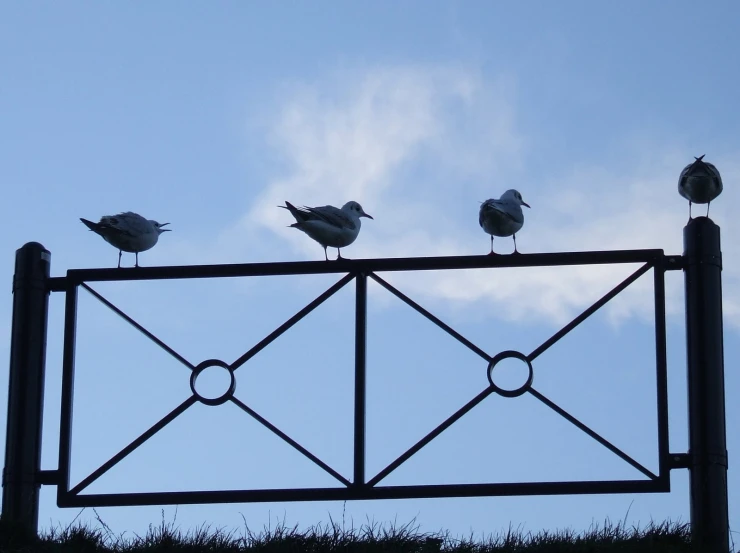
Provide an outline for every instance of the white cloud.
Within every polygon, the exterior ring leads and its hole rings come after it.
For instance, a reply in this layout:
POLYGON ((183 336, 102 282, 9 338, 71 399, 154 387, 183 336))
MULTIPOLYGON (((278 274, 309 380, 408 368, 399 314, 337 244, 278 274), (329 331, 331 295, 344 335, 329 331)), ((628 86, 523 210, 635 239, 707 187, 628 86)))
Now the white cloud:
MULTIPOLYGON (((363 74, 338 75, 320 88, 300 88, 281 110, 270 140, 284 156, 291 172, 269 184, 256 201, 245 220, 249 223, 256 222, 272 229, 285 226, 285 214, 273 208, 287 199, 300 203, 340 203, 352 199, 364 204, 370 213, 383 206, 383 220, 408 213, 408 204, 395 209, 389 198, 418 198, 420 205, 432 200, 429 193, 434 191, 412 179, 400 180, 398 174, 408 170, 415 171, 433 161, 432 168, 459 178, 464 173, 480 175, 487 173, 519 150, 521 140, 511 129, 511 119, 503 85, 492 86, 484 82, 473 72, 460 68, 411 68, 374 69, 363 74), (478 116, 482 112, 491 118, 483 122, 478 116)), ((424 209, 415 209, 414 216, 424 216, 424 209)), ((304 240, 296 240, 295 244, 305 244, 304 240)), ((294 236, 294 230, 283 235, 294 236)))
MULTIPOLYGON (((662 248, 671 254, 682 253, 682 230, 687 218, 685 202, 676 193, 677 174, 689 158, 686 152, 663 152, 658 157, 633 160, 617 170, 605 166, 575 167, 544 182, 536 182, 523 165, 526 140, 516 128, 515 87, 509 78, 492 83, 466 67, 425 67, 411 66, 347 72, 317 84, 293 88, 279 111, 269 140, 284 158, 286 172, 266 185, 238 226, 240 234, 259 235, 262 242, 286 241, 310 258, 321 259, 320 247, 288 226, 288 214, 274 207, 286 200, 308 205, 339 204, 352 199, 360 202, 377 220, 365 222, 359 240, 345 253, 351 257, 375 257, 484 254, 489 240, 477 226, 477 201, 500 193, 514 182, 534 208, 526 213, 526 224, 518 239, 521 251, 574 251, 644 248, 662 248)), ((470 271, 394 275, 393 282, 415 298, 464 304, 479 302, 490 305, 497 316, 513 320, 541 320, 563 324, 632 272, 636 267, 594 266, 501 271, 493 280, 490 272, 470 271)), ((725 207, 738 204, 731 186, 711 209, 714 217, 725 226, 725 313, 729 321, 740 327, 740 270, 737 247, 727 239, 738 232, 725 207)), ((634 284, 608 309, 615 322, 634 316, 652 318, 652 279, 648 275, 634 284)), ((681 313, 682 289, 674 278, 667 289, 669 315, 681 313)), ((728 160, 714 158, 726 182, 737 180, 740 168, 728 160)), ((497 239, 497 250, 510 251, 511 239, 497 239)))

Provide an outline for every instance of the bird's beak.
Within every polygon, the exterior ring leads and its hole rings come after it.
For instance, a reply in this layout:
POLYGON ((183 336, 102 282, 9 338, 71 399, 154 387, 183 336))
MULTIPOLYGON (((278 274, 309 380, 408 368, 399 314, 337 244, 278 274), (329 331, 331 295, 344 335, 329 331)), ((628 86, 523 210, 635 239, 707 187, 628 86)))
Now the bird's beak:
POLYGON ((163 232, 171 231, 173 229, 162 229, 161 227, 163 227, 170 224, 171 223, 163 223, 161 224, 160 225, 160 229, 162 233, 163 232))
POLYGON ((521 205, 525 206, 529 208, 530 208, 529 204, 526 204, 528 203, 522 201, 521 205))
POLYGON ((374 219, 371 215, 368 214, 363 212, 361 216, 364 216, 370 219, 371 219, 375 220, 374 219))

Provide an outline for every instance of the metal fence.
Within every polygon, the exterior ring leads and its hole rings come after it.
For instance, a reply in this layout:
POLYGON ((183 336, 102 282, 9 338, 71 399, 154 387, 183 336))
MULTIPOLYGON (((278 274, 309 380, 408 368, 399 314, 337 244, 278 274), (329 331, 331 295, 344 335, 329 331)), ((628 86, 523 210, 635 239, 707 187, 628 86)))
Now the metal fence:
POLYGON ((691 468, 692 522, 697 541, 719 547, 727 541, 727 501, 723 371, 719 228, 705 216, 691 221, 684 231, 685 255, 665 255, 662 250, 641 250, 487 256, 445 257, 111 269, 70 270, 65 277, 49 277, 50 254, 40 244, 30 243, 17 251, 5 469, 3 473, 3 516, 36 529, 38 514, 38 487, 43 484, 57 487, 57 505, 64 507, 278 501, 343 500, 518 495, 669 492, 671 469, 691 468), (538 357, 635 281, 652 270, 654 298, 658 470, 655 474, 534 387, 534 365, 538 357), (366 371, 367 287, 370 278, 479 356, 487 367, 488 385, 430 432, 376 474, 366 475, 366 371), (514 397, 529 394, 644 475, 642 479, 622 480, 455 484, 383 486, 386 477, 489 396, 514 397), (341 474, 235 396, 236 371, 335 293, 355 282, 355 342, 353 469, 351 477, 341 474), (192 395, 77 484, 70 482, 71 437, 75 373, 77 299, 81 288, 111 309, 190 370, 192 395), (531 352, 487 352, 463 336, 381 277, 384 272, 588 265, 641 264, 637 270, 531 352), (231 402, 337 480, 335 487, 94 494, 83 493, 91 484, 197 402, 212 406, 231 402), (233 362, 211 359, 195 364, 181 355, 95 290, 94 283, 103 281, 154 280, 320 274, 341 274, 338 281, 233 362), (686 283, 690 453, 669 452, 664 272, 684 269, 686 283), (65 294, 65 312, 59 462, 55 470, 40 470, 40 457, 48 293, 65 294), (202 370, 215 365, 228 370, 231 384, 221 396, 211 399, 198 393, 195 383, 202 370), (516 389, 506 389, 495 384, 492 372, 500 360, 516 358, 527 365, 528 379, 516 389))

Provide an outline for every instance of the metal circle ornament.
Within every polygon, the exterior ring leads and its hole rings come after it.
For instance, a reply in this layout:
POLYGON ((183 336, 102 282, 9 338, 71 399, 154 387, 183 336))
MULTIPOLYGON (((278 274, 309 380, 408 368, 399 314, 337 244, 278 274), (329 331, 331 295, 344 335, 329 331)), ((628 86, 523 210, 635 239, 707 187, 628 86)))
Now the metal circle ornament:
POLYGON ((498 394, 502 396, 511 398, 521 396, 531 388, 533 381, 533 368, 531 363, 525 355, 520 352, 511 350, 507 350, 499 353, 491 360, 488 366, 487 373, 488 378, 491 388, 498 394), (495 384, 492 374, 495 367, 498 363, 509 358, 513 358, 518 359, 526 363, 528 370, 528 377, 524 384, 515 389, 508 389, 502 388, 495 384))
POLYGON ((221 360, 214 359, 210 359, 202 362, 195 367, 191 374, 190 381, 191 391, 198 401, 206 405, 213 406, 221 405, 233 397, 236 386, 234 371, 230 366, 221 360), (196 390, 196 382, 200 374, 206 369, 213 366, 222 367, 228 371, 230 379, 229 385, 226 391, 218 397, 212 398, 205 397, 196 390))
POLYGON ((678 183, 678 190, 680 195, 691 203, 702 204, 708 204, 718 196, 719 196, 723 189, 723 184, 719 171, 714 165, 703 160, 704 155, 696 158, 694 162, 686 166, 681 172, 678 183))

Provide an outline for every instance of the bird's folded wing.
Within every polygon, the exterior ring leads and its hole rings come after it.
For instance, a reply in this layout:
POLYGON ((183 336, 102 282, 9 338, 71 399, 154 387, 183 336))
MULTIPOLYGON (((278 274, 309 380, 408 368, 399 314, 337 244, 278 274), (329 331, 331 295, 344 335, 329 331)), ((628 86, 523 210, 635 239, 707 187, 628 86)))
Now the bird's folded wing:
POLYGON ((516 213, 513 213, 506 209, 506 205, 496 200, 487 200, 482 206, 482 210, 494 210, 501 214, 518 223, 523 222, 522 218, 518 217, 516 213))
POLYGON ((127 212, 112 216, 108 216, 101 218, 100 224, 115 232, 123 235, 134 236, 144 233, 148 230, 145 226, 145 220, 139 216, 131 212, 127 212))
POLYGON ((312 208, 308 207, 304 208, 310 213, 315 216, 315 218, 340 229, 352 229, 356 228, 353 220, 340 209, 333 206, 321 206, 323 207, 312 208))

